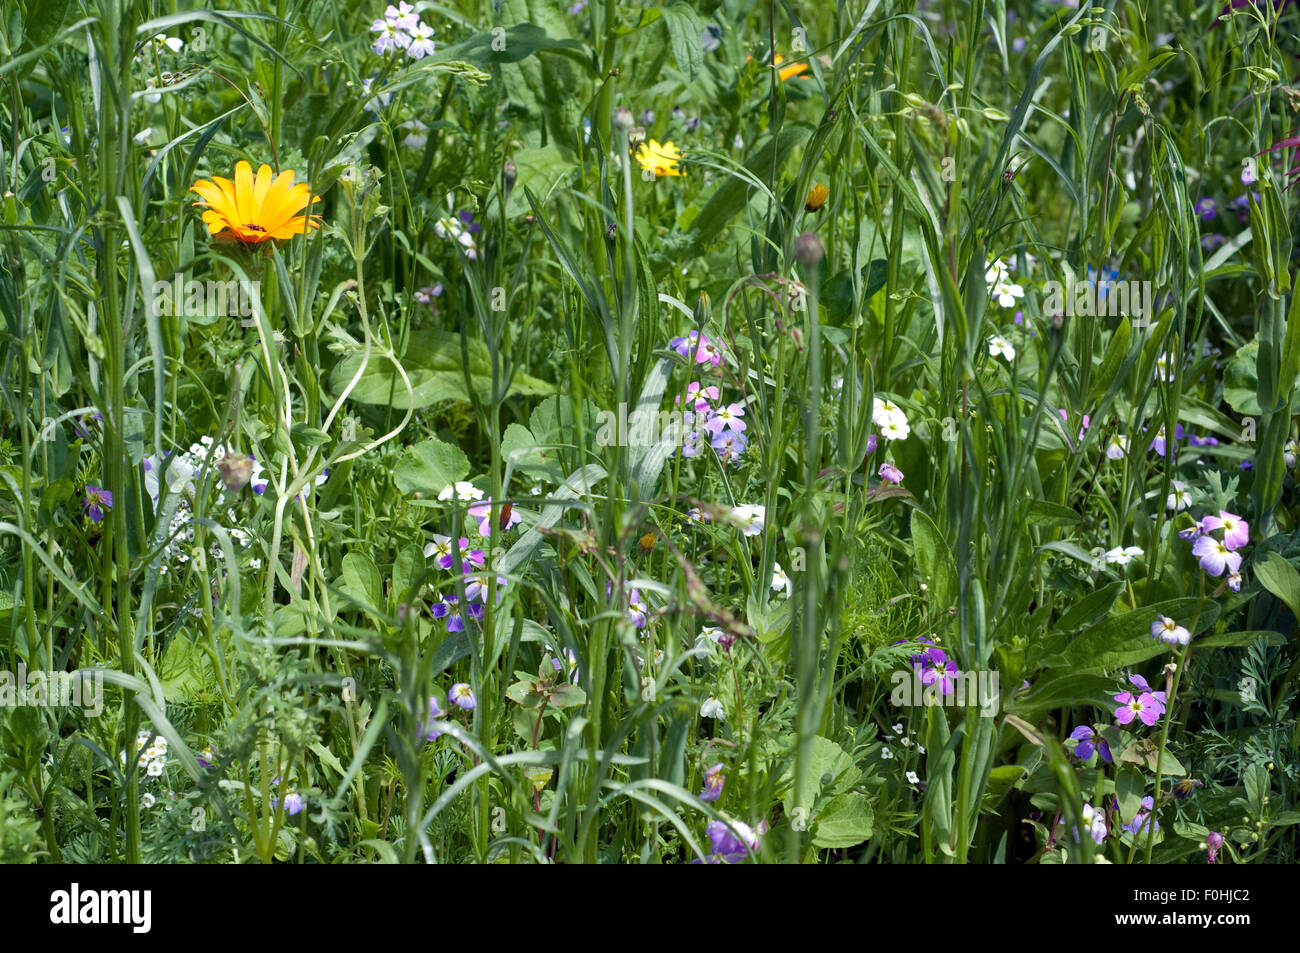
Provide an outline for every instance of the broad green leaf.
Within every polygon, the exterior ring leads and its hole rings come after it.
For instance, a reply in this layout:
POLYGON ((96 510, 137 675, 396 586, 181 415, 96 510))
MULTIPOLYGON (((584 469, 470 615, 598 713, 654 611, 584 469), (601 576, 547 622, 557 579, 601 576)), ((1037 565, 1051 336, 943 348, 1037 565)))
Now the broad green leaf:
POLYGON ((459 447, 444 443, 436 438, 431 438, 408 448, 393 470, 394 483, 403 494, 421 492, 428 496, 436 496, 449 486, 462 479, 468 474, 470 465, 467 457, 459 447))
POLYGON ((874 813, 870 800, 863 794, 849 792, 832 798, 819 814, 813 831, 812 844, 819 848, 845 848, 854 846, 868 840, 873 835, 874 813))
MULTIPOLYGON (((409 398, 405 386, 394 364, 378 355, 372 355, 349 399, 363 403, 390 406, 396 409, 421 408, 440 402, 468 403, 459 332, 425 329, 411 332, 407 349, 398 358, 411 384, 412 394, 409 398)), ((481 340, 473 339, 468 344, 470 385, 486 403, 491 397, 491 365, 487 347, 481 340)), ((330 386, 335 393, 341 393, 363 362, 363 354, 353 352, 337 364, 330 375, 330 386)), ((554 386, 523 373, 516 373, 511 381, 509 395, 541 396, 554 392, 554 386)))
POLYGON ((956 603, 958 589, 955 568, 956 562, 944 538, 931 518, 917 508, 912 514, 911 527, 914 553, 923 580, 928 587, 931 603, 938 611, 946 610, 956 603))

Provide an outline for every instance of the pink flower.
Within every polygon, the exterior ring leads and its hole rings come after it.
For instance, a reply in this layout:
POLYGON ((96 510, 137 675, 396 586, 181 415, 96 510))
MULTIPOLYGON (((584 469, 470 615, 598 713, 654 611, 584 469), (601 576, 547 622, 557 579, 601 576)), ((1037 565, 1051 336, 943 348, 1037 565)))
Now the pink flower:
POLYGON ((1220 529, 1224 531, 1223 542, 1227 549, 1236 550, 1249 543, 1249 524, 1239 516, 1220 509, 1218 516, 1205 516, 1202 521, 1206 531, 1220 529))
POLYGON ((1115 717, 1118 723, 1122 725, 1130 724, 1136 717, 1149 727, 1157 722, 1164 711, 1164 706, 1149 692, 1144 692, 1135 697, 1131 692, 1123 692, 1115 695, 1113 699, 1121 705, 1115 712, 1115 717))
POLYGON ((889 463, 885 463, 880 466, 878 473, 882 480, 886 481, 893 484, 899 484, 903 480, 904 475, 900 469, 889 463))

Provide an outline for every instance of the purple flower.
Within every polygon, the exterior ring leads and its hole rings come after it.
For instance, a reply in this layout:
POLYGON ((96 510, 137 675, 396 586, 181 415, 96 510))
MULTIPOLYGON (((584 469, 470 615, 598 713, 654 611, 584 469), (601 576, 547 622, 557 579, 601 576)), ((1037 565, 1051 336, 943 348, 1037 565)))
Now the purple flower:
POLYGON ((723 773, 724 767, 723 763, 718 763, 707 770, 704 779, 704 789, 699 796, 701 801, 708 803, 716 802, 721 795, 726 779, 723 773))
POLYGON ((1120 725, 1129 725, 1136 717, 1149 727, 1157 722, 1164 711, 1164 706, 1149 692, 1143 692, 1136 697, 1128 691, 1114 695, 1114 699, 1120 706, 1115 712, 1115 717, 1120 725))
POLYGON ((113 503, 113 495, 110 491, 94 486, 88 485, 82 503, 83 509, 92 522, 98 523, 103 520, 105 510, 110 509, 113 503))
POLYGON ((885 463, 880 466, 878 473, 881 479, 892 484, 898 484, 902 482, 904 475, 900 469, 890 463, 885 463))
POLYGON ((1207 835, 1206 844, 1208 855, 1207 859, 1209 864, 1213 864, 1217 862, 1217 856, 1218 852, 1222 847, 1225 841, 1224 835, 1218 832, 1210 831, 1207 835))
POLYGON ((432 727, 432 722, 442 717, 444 713, 440 707, 436 697, 430 697, 429 701, 427 721, 423 722, 419 727, 420 734, 424 735, 426 741, 431 742, 436 740, 442 733, 441 729, 432 727))
POLYGON ((1213 197, 1207 197, 1195 202, 1194 211, 1198 218, 1202 220, 1213 220, 1217 215, 1217 206, 1213 197))
POLYGON ((724 465, 729 463, 743 453, 747 446, 744 436, 737 432, 725 432, 715 436, 711 443, 712 447, 724 465))
POLYGON ((284 807, 285 811, 289 816, 293 816, 301 812, 305 807, 305 800, 295 791, 291 790, 284 796, 284 807))
POLYGON ((1107 741, 1091 727, 1086 725, 1078 727, 1068 736, 1078 742, 1075 751, 1076 756, 1085 761, 1091 758, 1094 751, 1099 752, 1101 759, 1108 763, 1114 763, 1107 741))
POLYGON ((473 710, 476 705, 476 698, 468 683, 455 683, 448 692, 448 700, 463 710, 473 710))
POLYGON ((728 822, 712 821, 707 825, 706 832, 711 844, 709 863, 735 863, 743 861, 749 852, 757 850, 761 834, 741 822, 732 820, 728 822))
MULTIPOLYGON (((446 631, 451 633, 464 631, 464 621, 458 603, 458 597, 450 594, 446 599, 432 605, 431 610, 434 617, 440 619, 446 618, 446 631)), ((474 605, 470 605, 470 615, 474 615, 474 605)), ((482 611, 480 605, 479 610, 480 616, 482 611)))
POLYGON ((1150 692, 1155 699, 1162 707, 1166 704, 1167 699, 1165 691, 1153 691, 1143 676, 1137 674, 1129 675, 1129 682, 1133 685, 1141 692, 1150 692))
MULTIPOLYGON (((1242 558, 1240 554, 1231 551, 1225 543, 1205 534, 1195 540, 1191 553, 1199 559, 1201 568, 1210 575, 1217 577, 1223 574, 1225 570, 1235 573, 1240 569, 1242 558)), ((1207 524, 1211 517, 1206 517, 1207 524)))
POLYGON ((878 436, 874 433, 870 433, 867 439, 866 448, 866 455, 869 456, 876 451, 878 444, 878 436))
POLYGON ((670 347, 683 357, 689 358, 693 356, 696 363, 701 364, 711 364, 716 367, 720 366, 723 362, 723 356, 721 348, 698 331, 690 331, 686 336, 674 338, 670 341, 670 347))
MULTIPOLYGON (((745 412, 741 404, 733 403, 728 406, 717 408, 705 424, 705 429, 716 436, 726 429, 737 433, 746 429, 746 423, 742 418, 745 412)), ((697 410, 701 409, 697 405, 697 410)))
POLYGON ((1207 532, 1219 529, 1223 529, 1223 545, 1230 550, 1237 550, 1249 543, 1249 524, 1241 517, 1220 509, 1218 516, 1206 516, 1202 521, 1207 532))
MULTIPOLYGON (((492 498, 489 496, 483 501, 468 508, 469 516, 479 520, 478 534, 483 537, 489 537, 492 531, 491 516, 492 498)), ((500 518, 504 516, 505 522, 503 529, 507 529, 522 521, 522 516, 511 504, 505 503, 499 508, 500 518)))
POLYGON ((1143 810, 1139 810, 1133 819, 1127 824, 1123 825, 1122 829, 1134 835, 1138 834, 1143 828, 1149 826, 1151 830, 1158 830, 1159 826, 1152 815, 1154 802, 1152 796, 1147 796, 1141 799, 1140 806, 1143 810), (1146 824, 1150 818, 1150 825, 1146 824))
POLYGON ((952 695, 958 670, 954 662, 948 658, 942 649, 936 647, 913 657, 914 667, 923 686, 929 686, 938 682, 941 695, 952 695))

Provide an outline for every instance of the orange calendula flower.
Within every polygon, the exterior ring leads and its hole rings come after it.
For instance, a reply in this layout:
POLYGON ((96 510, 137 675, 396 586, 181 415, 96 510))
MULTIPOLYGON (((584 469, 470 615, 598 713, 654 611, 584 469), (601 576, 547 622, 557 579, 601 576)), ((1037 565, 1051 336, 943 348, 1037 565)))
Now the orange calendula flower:
POLYGON ((809 212, 817 212, 824 206, 829 194, 828 188, 823 183, 817 183, 811 188, 806 200, 805 208, 809 212))
POLYGON ((666 176, 684 176, 685 172, 681 168, 683 154, 670 140, 662 144, 652 138, 648 142, 641 143, 634 154, 643 171, 652 171, 656 178, 666 176))
POLYGON ((777 67, 780 80, 784 82, 807 71, 808 68, 807 63, 795 63, 789 66, 781 67, 786 60, 778 53, 773 60, 773 65, 777 67))
POLYGON ((223 240, 233 240, 248 244, 259 244, 268 240, 287 239, 320 226, 320 216, 300 213, 321 198, 310 194, 308 183, 293 184, 294 171, 286 170, 275 177, 270 165, 262 164, 255 176, 248 162, 241 161, 236 165, 234 182, 216 175, 210 180, 199 180, 190 188, 204 199, 193 205, 208 207, 201 217, 211 234, 223 240))

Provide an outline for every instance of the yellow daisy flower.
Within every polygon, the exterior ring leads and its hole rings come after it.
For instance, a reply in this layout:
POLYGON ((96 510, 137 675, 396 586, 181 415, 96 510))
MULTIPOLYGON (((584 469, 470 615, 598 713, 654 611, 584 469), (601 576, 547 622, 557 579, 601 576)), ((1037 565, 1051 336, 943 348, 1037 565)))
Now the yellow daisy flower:
POLYGON ((680 150, 670 141, 661 144, 652 139, 639 145, 634 156, 644 171, 652 171, 656 177, 669 176, 684 176, 685 172, 681 168, 683 156, 680 150))
POLYGON ((303 209, 320 200, 319 196, 311 196, 308 183, 292 184, 295 173, 288 169, 275 177, 270 165, 262 164, 255 177, 248 162, 241 161, 236 165, 234 182, 216 175, 210 180, 199 180, 190 188, 204 199, 193 205, 208 207, 201 217, 211 234, 222 240, 238 241, 247 244, 259 244, 268 240, 285 239, 320 226, 320 216, 299 214, 303 209))

